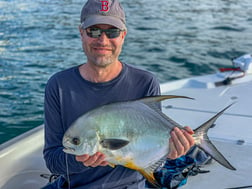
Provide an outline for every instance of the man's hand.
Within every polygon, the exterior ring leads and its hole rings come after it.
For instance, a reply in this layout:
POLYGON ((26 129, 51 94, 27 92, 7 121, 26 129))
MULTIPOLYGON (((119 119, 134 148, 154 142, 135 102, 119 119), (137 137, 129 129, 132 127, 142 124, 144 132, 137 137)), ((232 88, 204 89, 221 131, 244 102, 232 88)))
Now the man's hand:
POLYGON ((169 153, 167 157, 170 159, 174 159, 178 158, 183 155, 185 155, 188 151, 194 144, 194 140, 192 136, 193 133, 194 135, 194 131, 189 127, 184 127, 184 129, 180 129, 176 127, 171 131, 171 136, 169 140, 169 153))
POLYGON ((88 166, 92 167, 103 166, 107 166, 109 162, 105 161, 105 155, 99 152, 96 152, 95 154, 91 156, 87 154, 82 155, 78 156, 76 156, 76 160, 83 163, 84 166, 88 167, 88 166))

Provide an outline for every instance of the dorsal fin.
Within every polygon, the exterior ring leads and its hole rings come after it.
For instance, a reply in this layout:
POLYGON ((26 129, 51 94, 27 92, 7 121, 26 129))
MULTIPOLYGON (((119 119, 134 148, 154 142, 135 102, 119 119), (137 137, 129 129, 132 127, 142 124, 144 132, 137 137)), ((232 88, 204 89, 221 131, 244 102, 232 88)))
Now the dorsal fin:
POLYGON ((160 96, 156 96, 146 97, 139 100, 140 101, 145 104, 152 107, 153 105, 157 106, 157 104, 160 104, 158 103, 164 100, 175 98, 181 98, 194 99, 186 96, 169 95, 158 95, 160 96))
MULTIPOLYGON (((177 127, 184 128, 177 123, 162 112, 161 108, 161 104, 160 102, 164 100, 175 98, 179 98, 194 99, 186 96, 167 95, 161 95, 159 96, 148 97, 141 99, 140 98, 140 102, 144 103, 145 104, 150 107, 150 108, 154 110, 165 119, 172 125, 177 127)), ((172 129, 171 127, 170 129, 172 129)))
POLYGON ((160 96, 156 96, 146 97, 139 100, 139 101, 145 104, 151 108, 155 110, 159 109, 160 111, 161 109, 161 101, 174 98, 181 98, 194 99, 186 96, 169 95, 158 95, 160 96))

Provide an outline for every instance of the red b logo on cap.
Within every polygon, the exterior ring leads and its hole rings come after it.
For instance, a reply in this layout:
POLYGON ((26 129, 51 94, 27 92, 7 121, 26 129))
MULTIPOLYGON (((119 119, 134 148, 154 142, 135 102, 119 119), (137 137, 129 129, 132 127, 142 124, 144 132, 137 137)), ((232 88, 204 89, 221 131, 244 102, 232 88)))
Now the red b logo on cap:
POLYGON ((109 5, 109 1, 107 0, 102 0, 100 1, 101 3, 101 10, 99 11, 107 12, 109 10, 109 6, 107 5, 109 5))

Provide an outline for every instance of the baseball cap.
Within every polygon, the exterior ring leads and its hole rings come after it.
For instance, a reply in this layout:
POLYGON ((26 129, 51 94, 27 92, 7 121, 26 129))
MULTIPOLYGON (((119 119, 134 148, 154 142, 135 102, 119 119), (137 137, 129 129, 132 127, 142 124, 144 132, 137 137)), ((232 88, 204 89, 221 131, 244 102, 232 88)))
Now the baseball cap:
POLYGON ((126 30, 126 24, 125 13, 118 0, 88 0, 82 9, 80 18, 81 24, 84 29, 97 24, 106 24, 111 25, 117 28, 122 30, 126 30))

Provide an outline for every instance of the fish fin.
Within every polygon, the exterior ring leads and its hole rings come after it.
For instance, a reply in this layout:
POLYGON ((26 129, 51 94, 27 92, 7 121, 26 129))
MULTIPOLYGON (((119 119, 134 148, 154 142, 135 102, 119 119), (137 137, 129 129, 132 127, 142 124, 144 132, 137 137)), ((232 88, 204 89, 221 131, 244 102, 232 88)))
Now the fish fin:
POLYGON ((161 95, 159 96, 148 97, 141 99, 140 100, 140 101, 148 106, 152 109, 154 110, 166 120, 172 124, 166 125, 170 128, 168 129, 174 129, 170 127, 172 126, 171 125, 178 127, 182 129, 183 127, 170 118, 165 114, 161 111, 161 106, 160 102, 167 99, 177 98, 181 98, 194 99, 186 96, 167 95, 161 95))
POLYGON ((154 176, 153 172, 152 172, 147 169, 143 169, 141 170, 142 169, 138 170, 146 179, 146 180, 154 186, 158 188, 160 188, 160 185, 156 180, 154 176))
POLYGON ((161 109, 160 108, 160 102, 164 100, 175 98, 181 98, 194 99, 186 96, 169 95, 160 95, 158 96, 152 96, 143 98, 138 101, 140 101, 145 104, 149 106, 154 109, 157 108, 161 109))
POLYGON ((109 166, 113 168, 117 167, 116 166, 116 165, 112 163, 108 163, 109 166))
POLYGON ((212 143, 207 135, 207 133, 208 131, 220 115, 222 115, 224 111, 234 104, 231 104, 219 112, 214 116, 206 122, 193 131, 195 132, 194 133, 196 141, 196 145, 208 154, 214 159, 222 165, 227 168, 232 170, 236 170, 228 161, 217 149, 212 143), (197 139, 200 139, 200 142, 198 143, 197 144, 197 139))
POLYGON ((162 158, 158 161, 153 164, 152 164, 148 167, 144 169, 138 171, 149 181, 147 182, 149 182, 154 186, 160 188, 160 184, 157 181, 154 176, 154 172, 159 168, 162 167, 165 162, 167 158, 165 155, 163 158, 162 158))
POLYGON ((127 145, 129 142, 128 140, 120 139, 110 138, 112 139, 102 139, 100 142, 101 146, 104 148, 106 148, 112 150, 117 150, 127 145))
POLYGON ((134 162, 130 161, 127 162, 124 166, 134 170, 136 170, 142 174, 146 179, 150 183, 154 186, 158 188, 160 188, 160 184, 157 181, 154 176, 154 172, 164 164, 167 158, 165 155, 163 158, 162 158, 158 161, 152 164, 146 168, 138 167, 134 162))

